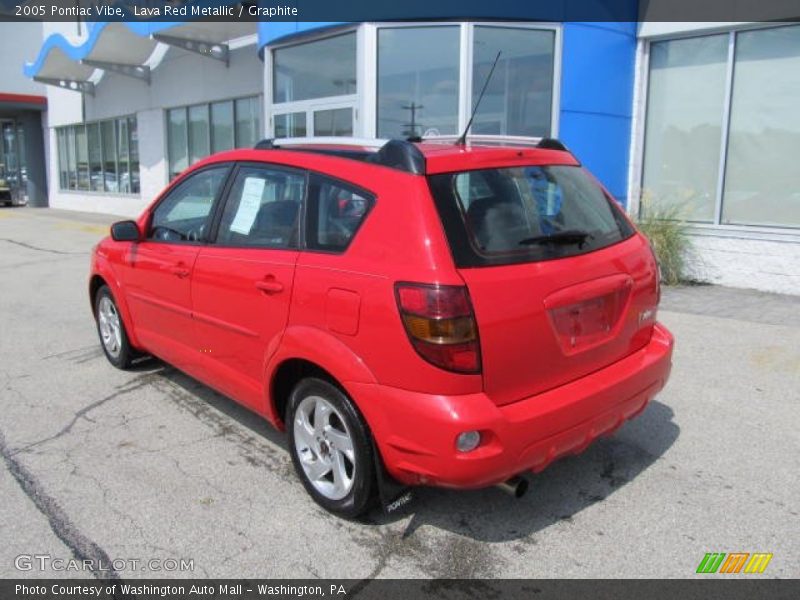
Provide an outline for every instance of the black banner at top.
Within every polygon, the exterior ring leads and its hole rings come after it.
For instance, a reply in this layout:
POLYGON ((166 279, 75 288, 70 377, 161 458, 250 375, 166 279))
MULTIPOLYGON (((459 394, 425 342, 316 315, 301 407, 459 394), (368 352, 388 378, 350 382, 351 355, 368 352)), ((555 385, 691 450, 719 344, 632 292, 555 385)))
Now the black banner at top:
POLYGON ((0 0, 0 19, 8 21, 18 19, 48 21, 125 22, 174 22, 204 20, 225 22, 230 21, 326 22, 444 20, 454 19, 616 22, 670 21, 697 22, 800 21, 800 1, 796 0, 491 0, 283 0, 247 0, 236 2, 229 0, 0 0))

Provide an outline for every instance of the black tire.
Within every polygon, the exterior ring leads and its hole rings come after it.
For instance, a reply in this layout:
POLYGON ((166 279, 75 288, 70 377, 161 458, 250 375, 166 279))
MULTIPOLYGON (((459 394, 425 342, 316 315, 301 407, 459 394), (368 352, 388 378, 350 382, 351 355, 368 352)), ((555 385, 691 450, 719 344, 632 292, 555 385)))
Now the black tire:
POLYGON ((97 329, 100 340, 101 346, 109 362, 114 366, 120 369, 125 370, 131 366, 132 362, 138 355, 130 344, 125 327, 115 300, 111 291, 107 285, 103 285, 98 290, 95 297, 94 310, 97 329), (106 298, 111 304, 118 317, 119 331, 118 351, 109 350, 104 340, 104 336, 101 324, 101 305, 104 301, 106 298))
MULTIPOLYGON (((346 394, 332 383, 321 379, 311 377, 302 380, 294 387, 289 399, 286 412, 286 423, 288 435, 289 451, 297 474, 310 496, 321 506, 330 512, 348 518, 354 518, 368 511, 374 504, 376 487, 374 453, 369 430, 361 415, 346 394), (295 439, 295 423, 299 416, 298 409, 304 401, 313 397, 323 398, 335 409, 335 427, 341 429, 341 420, 352 444, 354 461, 348 461, 352 467, 352 484, 347 495, 338 499, 332 499, 318 490, 305 471, 295 439)), ((333 469, 330 476, 333 483, 333 469)))

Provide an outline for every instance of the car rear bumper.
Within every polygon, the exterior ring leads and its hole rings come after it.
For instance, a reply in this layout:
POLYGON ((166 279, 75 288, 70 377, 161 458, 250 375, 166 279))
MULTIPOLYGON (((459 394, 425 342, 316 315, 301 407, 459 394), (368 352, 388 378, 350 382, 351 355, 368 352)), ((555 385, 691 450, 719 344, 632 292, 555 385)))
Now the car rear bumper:
POLYGON ((369 423, 388 472, 400 482, 412 485, 421 484, 460 488, 479 488, 498 483, 525 471, 539 472, 560 456, 579 453, 598 437, 612 433, 623 423, 643 410, 649 401, 664 387, 670 372, 673 338, 667 329, 657 323, 649 344, 635 353, 609 366, 568 384, 504 406, 497 406, 483 393, 455 396, 423 394, 374 384, 351 383, 348 387, 369 423), (480 430, 483 442, 473 452, 463 453, 456 451, 455 440, 459 433, 470 430, 480 430))

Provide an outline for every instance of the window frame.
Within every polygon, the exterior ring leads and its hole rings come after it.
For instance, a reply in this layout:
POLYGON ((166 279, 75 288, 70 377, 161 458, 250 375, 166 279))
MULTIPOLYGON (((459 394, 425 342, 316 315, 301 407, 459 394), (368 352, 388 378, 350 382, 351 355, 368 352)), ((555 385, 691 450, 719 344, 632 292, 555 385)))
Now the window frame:
POLYGON ((314 113, 318 110, 324 110, 342 108, 351 108, 353 112, 353 136, 357 135, 360 127, 359 110, 364 94, 361 85, 363 78, 361 74, 363 39, 363 26, 349 25, 319 32, 286 42, 273 44, 267 47, 264 56, 266 65, 265 74, 265 94, 267 99, 268 113, 265 117, 268 137, 275 137, 275 127, 274 118, 283 114, 305 113, 306 123, 306 137, 314 136, 314 113), (356 65, 356 93, 275 103, 275 87, 274 83, 275 63, 275 52, 282 49, 309 44, 353 33, 355 35, 356 43, 355 57, 356 65))
MULTIPOLYGON (((220 248, 232 248, 259 251, 279 251, 308 252, 331 255, 341 255, 345 254, 371 214, 379 200, 378 193, 330 174, 302 167, 280 163, 263 161, 238 161, 204 166, 199 171, 221 164, 231 165, 222 190, 222 196, 218 197, 213 212, 213 219, 206 236, 200 243, 220 248), (299 229, 296 248, 282 248, 247 245, 219 244, 219 230, 225 209, 230 199, 230 194, 240 169, 249 167, 272 169, 303 174, 305 181, 305 191, 300 210, 298 225, 299 229), (310 248, 307 244, 307 235, 309 226, 308 209, 311 176, 317 176, 328 180, 344 188, 349 188, 369 199, 370 203, 367 211, 345 247, 341 249, 332 249, 310 248)), ((150 226, 151 214, 148 218, 148 230, 150 226)))
POLYGON ((97 196, 130 197, 136 198, 141 197, 141 165, 138 146, 138 119, 135 113, 115 117, 57 126, 53 128, 55 132, 55 151, 58 175, 58 189, 60 193, 76 193, 97 196), (91 166, 88 158, 91 152, 87 146, 88 189, 81 189, 78 185, 80 169, 76 163, 78 130, 82 130, 88 144, 89 126, 96 126, 99 131, 101 166, 102 190, 91 190, 91 166), (131 157, 132 124, 136 127, 136 134, 138 173, 139 191, 119 192, 122 173, 120 169, 119 122, 125 122, 126 136, 125 143, 127 155, 127 170, 130 186, 134 181, 131 157), (112 148, 117 178, 117 191, 107 190, 106 173, 106 160, 107 150, 104 129, 109 123, 112 128, 114 148, 112 148), (64 150, 63 157, 67 163, 64 167, 61 162, 62 156, 59 139, 63 134, 64 150), (62 170, 66 175, 66 185, 63 185, 60 177, 62 170), (74 158, 76 167, 74 171, 70 169, 70 162, 74 158), (70 185, 73 173, 75 186, 70 185))
POLYGON ((720 155, 714 202, 714 220, 710 223, 686 222, 692 231, 722 237, 741 237, 777 241, 800 241, 800 226, 726 224, 722 222, 725 177, 728 161, 731 112, 735 74, 736 42, 739 33, 788 27, 800 27, 799 23, 752 23, 733 27, 721 27, 653 36, 641 41, 641 48, 637 57, 639 82, 635 89, 633 135, 634 147, 631 153, 629 176, 628 213, 634 216, 641 216, 642 205, 641 200, 644 189, 646 122, 649 107, 650 87, 650 68, 651 46, 655 43, 698 38, 723 34, 728 36, 728 45, 724 94, 724 103, 722 109, 722 129, 720 137, 720 155))
MULTIPOLYGON (((475 21, 378 22, 339 26, 296 35, 285 41, 269 44, 264 54, 265 68, 264 90, 265 96, 265 109, 264 120, 268 137, 274 137, 274 115, 296 112, 306 112, 307 136, 312 136, 313 110, 353 106, 353 137, 375 138, 377 133, 377 98, 378 76, 377 46, 378 30, 385 28, 430 27, 454 26, 459 28, 458 130, 462 132, 469 119, 472 108, 472 63, 474 32, 475 26, 555 31, 553 62, 553 80, 550 137, 559 136, 563 49, 563 24, 549 22, 492 21, 481 20, 475 21), (274 104, 273 76, 274 64, 274 50, 337 36, 350 32, 356 32, 356 94, 274 104)), ((514 139, 521 136, 508 135, 503 137, 514 139)))
POLYGON ((258 109, 258 119, 257 128, 259 132, 263 131, 264 115, 264 104, 262 94, 251 94, 247 95, 219 98, 198 103, 163 107, 164 149, 167 166, 166 172, 167 184, 177 180, 181 177, 182 172, 170 180, 170 174, 172 170, 172 164, 170 158, 170 151, 172 142, 169 131, 170 123, 170 115, 172 111, 183 111, 185 122, 185 132, 181 143, 185 144, 187 152, 187 169, 192 166, 190 126, 189 111, 193 108, 204 108, 206 112, 208 125, 206 135, 206 141, 210 152, 207 156, 215 154, 213 150, 213 118, 212 105, 228 102, 233 102, 233 149, 242 148, 238 145, 237 124, 237 100, 254 100, 258 109))
MULTIPOLYGON (((473 82, 473 55, 475 27, 510 28, 528 30, 543 30, 555 32, 553 64, 553 83, 551 109, 550 136, 557 138, 559 134, 563 44, 563 27, 562 23, 499 21, 451 21, 415 22, 373 23, 368 34, 372 39, 374 66, 371 74, 373 114, 370 130, 365 132, 367 137, 375 137, 377 132, 377 90, 378 80, 377 41, 378 29, 426 27, 453 25, 460 26, 458 116, 458 133, 462 132, 466 126, 472 111, 473 86, 480 90, 483 82, 473 82)), ((521 136, 498 134, 511 139, 521 136)))
POLYGON ((306 194, 303 208, 302 239, 302 251, 333 255, 341 255, 346 253, 369 217, 378 201, 377 194, 357 185, 337 177, 315 171, 308 171, 306 194), (344 247, 340 248, 313 248, 308 246, 308 240, 311 229, 309 213, 311 182, 312 177, 317 177, 328 181, 341 188, 361 195, 368 201, 368 206, 366 211, 344 247))
POLYGON ((237 163, 229 161, 208 164, 193 170, 187 170, 173 180, 148 210, 145 226, 145 231, 142 243, 201 246, 211 244, 211 236, 217 212, 222 201, 226 196, 231 180, 231 175, 237 163), (221 168, 228 169, 216 194, 209 213, 206 218, 208 227, 202 238, 198 240, 159 240, 148 237, 151 231, 153 218, 156 211, 161 204, 166 201, 177 188, 190 178, 207 171, 221 168))

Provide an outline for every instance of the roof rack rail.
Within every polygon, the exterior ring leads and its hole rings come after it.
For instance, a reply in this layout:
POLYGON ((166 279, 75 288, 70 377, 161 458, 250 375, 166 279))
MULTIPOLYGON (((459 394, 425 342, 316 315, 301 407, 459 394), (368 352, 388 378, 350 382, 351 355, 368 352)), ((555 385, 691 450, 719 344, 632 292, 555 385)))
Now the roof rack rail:
POLYGON ((265 139, 260 141, 255 145, 255 149, 263 150, 276 149, 293 150, 329 154, 349 158, 360 158, 370 163, 420 175, 426 172, 424 155, 414 144, 406 140, 394 139, 389 140, 383 139, 347 137, 307 137, 303 138, 287 138, 265 139), (341 149, 348 146, 360 147, 367 150, 360 152, 356 149, 341 149))
MULTIPOLYGON (((471 143, 487 145, 508 146, 535 147, 541 142, 542 138, 537 137, 484 134, 471 134, 466 137, 467 143, 471 143)), ((410 141, 419 141, 427 143, 454 143, 461 138, 458 134, 447 135, 437 135, 420 138, 411 138, 410 141)))
POLYGON ((378 149, 387 143, 389 139, 349 137, 326 136, 319 136, 315 137, 276 138, 272 140, 273 144, 280 147, 318 145, 357 146, 374 149, 378 149))
MULTIPOLYGON (((559 140, 555 138, 543 137, 514 136, 494 134, 476 134, 467 136, 466 141, 472 143, 491 145, 517 147, 534 147, 544 149, 550 149, 570 152, 568 148, 559 140)), ((416 137, 408 138, 408 141, 417 142, 435 143, 439 142, 446 143, 454 143, 459 139, 459 135, 437 135, 422 138, 416 137)))

